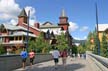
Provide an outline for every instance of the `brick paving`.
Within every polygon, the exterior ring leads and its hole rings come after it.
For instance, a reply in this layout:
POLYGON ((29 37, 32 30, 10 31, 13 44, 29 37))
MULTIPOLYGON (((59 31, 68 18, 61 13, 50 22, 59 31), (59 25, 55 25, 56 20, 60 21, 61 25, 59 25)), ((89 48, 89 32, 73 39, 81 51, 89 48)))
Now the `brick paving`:
POLYGON ((13 71, 101 71, 98 67, 93 60, 92 61, 88 55, 87 59, 81 58, 74 58, 68 57, 67 59, 67 63, 65 67, 62 65, 61 57, 59 60, 59 63, 57 67, 54 66, 54 63, 52 59, 52 61, 44 62, 33 65, 32 69, 30 66, 28 66, 24 69, 26 70, 22 70, 22 68, 20 68, 13 71))

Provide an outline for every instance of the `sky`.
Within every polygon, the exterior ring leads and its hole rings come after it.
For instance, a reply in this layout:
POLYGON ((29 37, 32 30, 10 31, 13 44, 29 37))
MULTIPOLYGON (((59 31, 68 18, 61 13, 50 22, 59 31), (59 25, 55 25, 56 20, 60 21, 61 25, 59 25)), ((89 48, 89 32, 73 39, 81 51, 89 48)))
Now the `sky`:
POLYGON ((59 22, 59 18, 61 14, 62 9, 64 9, 68 18, 68 21, 70 25, 69 27, 69 31, 72 37, 76 39, 86 39, 89 32, 94 30, 95 29, 96 21, 96 17, 95 13, 96 15, 95 8, 95 3, 97 3, 98 11, 98 20, 99 24, 107 24, 108 22, 108 0, 0 0, 0 23, 7 23, 7 24, 9 23, 16 24, 18 20, 18 16, 22 9, 25 8, 27 13, 29 9, 30 11, 30 23, 32 26, 34 22, 38 22, 43 23, 47 21, 51 21, 50 22, 55 24, 56 26, 59 22))

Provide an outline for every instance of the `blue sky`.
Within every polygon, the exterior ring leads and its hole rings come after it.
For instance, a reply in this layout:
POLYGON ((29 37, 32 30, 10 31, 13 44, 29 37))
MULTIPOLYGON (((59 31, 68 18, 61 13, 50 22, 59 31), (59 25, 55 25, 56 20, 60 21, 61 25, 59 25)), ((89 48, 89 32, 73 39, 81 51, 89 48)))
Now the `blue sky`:
POLYGON ((94 30, 96 21, 95 16, 95 2, 97 2, 98 8, 98 13, 99 23, 103 24, 108 23, 108 0, 0 0, 0 19, 1 17, 0 22, 3 23, 8 22, 12 23, 16 23, 17 21, 17 17, 20 12, 23 8, 26 8, 26 10, 31 10, 31 20, 29 21, 33 22, 36 21, 42 23, 48 21, 53 22, 51 23, 57 24, 59 21, 59 17, 61 13, 61 10, 64 9, 65 9, 66 15, 68 16, 69 20, 68 20, 70 24, 70 32, 73 37, 79 39, 85 39, 87 37, 88 33, 89 32, 94 30))

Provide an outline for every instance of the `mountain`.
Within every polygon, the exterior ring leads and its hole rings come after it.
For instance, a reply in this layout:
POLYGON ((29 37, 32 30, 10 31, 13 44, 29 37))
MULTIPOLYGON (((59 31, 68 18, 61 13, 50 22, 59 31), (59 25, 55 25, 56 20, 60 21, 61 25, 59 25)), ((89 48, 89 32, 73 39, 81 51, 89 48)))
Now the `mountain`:
POLYGON ((85 40, 79 40, 73 39, 73 43, 78 43, 83 44, 87 41, 85 40))

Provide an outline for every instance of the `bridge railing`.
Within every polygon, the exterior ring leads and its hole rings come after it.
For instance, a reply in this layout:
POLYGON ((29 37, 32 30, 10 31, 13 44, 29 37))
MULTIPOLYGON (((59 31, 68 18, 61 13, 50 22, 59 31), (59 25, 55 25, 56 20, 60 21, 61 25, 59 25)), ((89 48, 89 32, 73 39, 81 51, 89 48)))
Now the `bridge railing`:
MULTIPOLYGON (((22 67, 22 60, 20 56, 21 55, 2 55, 4 56, 0 56, 0 71, 11 71, 18 68, 22 67)), ((36 54, 34 61, 34 64, 46 61, 53 59, 52 58, 51 54, 36 54)), ((29 58, 27 58, 26 65, 30 65, 30 61, 29 58)))
POLYGON ((87 54, 94 58, 103 65, 107 68, 108 68, 108 58, 107 58, 97 55, 91 53, 87 54))

